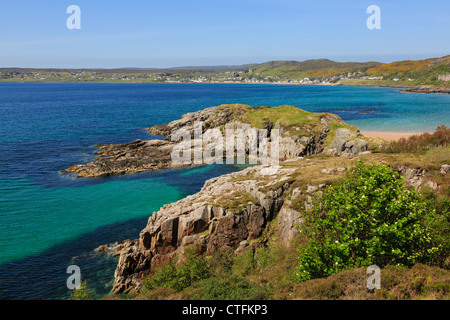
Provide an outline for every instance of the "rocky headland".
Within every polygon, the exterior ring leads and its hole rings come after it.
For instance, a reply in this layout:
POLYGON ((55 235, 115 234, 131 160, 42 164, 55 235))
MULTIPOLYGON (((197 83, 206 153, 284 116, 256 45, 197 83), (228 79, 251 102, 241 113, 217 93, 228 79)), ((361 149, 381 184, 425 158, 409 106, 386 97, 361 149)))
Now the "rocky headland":
MULTIPOLYGON (((363 138, 358 129, 345 123, 339 116, 329 113, 311 113, 292 106, 268 107, 255 107, 240 104, 222 105, 183 115, 180 119, 167 123, 148 128, 149 133, 166 137, 164 139, 138 140, 129 143, 96 145, 98 147, 97 158, 86 164, 75 165, 63 171, 65 173, 72 173, 80 177, 103 177, 111 175, 136 173, 182 166, 173 162, 171 157, 173 149, 179 141, 172 141, 171 136, 177 130, 186 130, 193 133, 195 122, 203 122, 202 133, 210 129, 218 129, 222 131, 228 128, 254 128, 258 130, 265 130, 270 137, 270 131, 275 128, 280 130, 279 151, 279 160, 286 160, 302 156, 323 153, 338 155, 347 154, 357 154, 368 150, 368 142, 363 138)), ((246 147, 247 156, 249 151, 248 145, 246 147)), ((206 143, 201 142, 203 149, 206 143)))
POLYGON ((399 90, 399 92, 406 93, 431 94, 450 94, 450 89, 447 85, 447 87, 427 86, 421 85, 423 86, 416 86, 399 90))

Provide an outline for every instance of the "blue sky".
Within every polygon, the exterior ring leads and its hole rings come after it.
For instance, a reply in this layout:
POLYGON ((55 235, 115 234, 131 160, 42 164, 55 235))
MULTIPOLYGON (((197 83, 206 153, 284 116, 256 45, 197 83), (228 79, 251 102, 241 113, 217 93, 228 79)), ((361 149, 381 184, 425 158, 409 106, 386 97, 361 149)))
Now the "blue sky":
POLYGON ((226 65, 263 62, 271 60, 302 60, 316 58, 327 58, 338 61, 374 61, 389 62, 398 60, 436 57, 450 54, 450 0, 317 0, 313 1, 289 0, 132 0, 125 1, 101 0, 1 0, 0 5, 0 67, 52 67, 65 68, 164 67, 194 65, 226 65), (381 8, 381 30, 370 30, 366 28, 367 7, 374 4, 381 8), (67 7, 74 4, 81 8, 81 30, 70 30, 66 27, 67 7))

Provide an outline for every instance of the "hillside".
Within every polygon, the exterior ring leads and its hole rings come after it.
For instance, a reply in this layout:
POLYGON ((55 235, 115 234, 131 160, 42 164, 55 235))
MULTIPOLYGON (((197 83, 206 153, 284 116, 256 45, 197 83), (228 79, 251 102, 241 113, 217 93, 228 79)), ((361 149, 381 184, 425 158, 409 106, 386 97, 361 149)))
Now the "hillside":
POLYGON ((261 64, 248 70, 252 73, 264 76, 276 76, 288 79, 302 79, 306 77, 311 78, 324 77, 336 75, 347 72, 364 71, 370 68, 374 68, 379 66, 382 64, 378 62, 356 63, 358 62, 337 62, 326 59, 313 59, 300 62, 296 61, 273 61, 261 64))
POLYGON ((367 70, 367 74, 382 76, 387 80, 391 80, 398 79, 398 81, 409 81, 415 85, 443 85, 445 81, 441 81, 437 78, 442 74, 450 74, 450 55, 441 58, 411 61, 403 61, 386 64, 381 65, 367 70))
POLYGON ((450 77, 445 75, 450 75, 450 55, 439 58, 433 58, 421 60, 408 60, 389 63, 371 62, 337 62, 326 59, 315 59, 303 61, 271 61, 260 64, 250 64, 235 66, 194 66, 167 68, 163 69, 153 68, 86 69, 46 69, 0 68, 0 82, 93 82, 122 83, 264 83, 287 84, 309 84, 363 86, 385 86, 403 88, 409 88, 404 92, 431 93, 450 93, 450 77))

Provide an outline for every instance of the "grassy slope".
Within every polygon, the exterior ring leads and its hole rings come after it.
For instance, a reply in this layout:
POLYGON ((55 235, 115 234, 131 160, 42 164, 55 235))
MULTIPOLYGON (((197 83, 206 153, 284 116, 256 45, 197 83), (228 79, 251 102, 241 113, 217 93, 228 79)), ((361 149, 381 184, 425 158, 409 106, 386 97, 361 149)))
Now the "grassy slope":
POLYGON ((409 60, 383 64, 375 62, 359 63, 340 63, 324 59, 316 60, 310 60, 302 62, 292 61, 274 61, 262 64, 250 69, 253 73, 262 76, 277 76, 281 78, 293 80, 302 79, 306 77, 313 78, 327 77, 360 71, 368 76, 383 76, 384 80, 367 80, 355 79, 341 80, 341 84, 350 85, 378 85, 401 86, 428 85, 446 87, 450 87, 450 82, 438 81, 439 74, 450 74, 450 55, 440 58, 411 61, 409 60), (397 82, 392 80, 398 78, 397 82))
POLYGON ((274 125, 278 123, 288 134, 292 136, 294 135, 299 137, 304 136, 309 136, 313 133, 316 134, 322 131, 321 118, 326 118, 332 121, 329 124, 330 131, 325 142, 330 145, 334 139, 336 129, 341 128, 347 128, 357 133, 358 128, 347 124, 337 115, 329 113, 312 113, 296 107, 288 105, 282 105, 284 106, 272 107, 260 107, 247 109, 247 112, 240 116, 240 120, 243 122, 248 123, 257 128, 263 129, 267 123, 271 123, 274 125))
POLYGON ((295 61, 273 61, 262 64, 250 69, 253 74, 259 73, 262 76, 276 76, 291 79, 302 79, 306 77, 315 78, 317 77, 330 76, 353 71, 356 70, 366 70, 369 68, 377 66, 381 64, 377 62, 357 63, 352 62, 344 63, 336 62, 325 59, 318 59, 316 60, 309 60, 301 62, 295 61))
POLYGON ((437 77, 441 74, 450 74, 450 56, 446 56, 438 59, 430 59, 414 61, 403 61, 386 64, 373 68, 367 70, 367 73, 371 75, 381 75, 385 77, 387 81, 393 80, 395 78, 399 79, 398 82, 410 85, 427 85, 450 86, 450 82, 439 81, 437 77), (407 81, 408 78, 414 81, 407 81))

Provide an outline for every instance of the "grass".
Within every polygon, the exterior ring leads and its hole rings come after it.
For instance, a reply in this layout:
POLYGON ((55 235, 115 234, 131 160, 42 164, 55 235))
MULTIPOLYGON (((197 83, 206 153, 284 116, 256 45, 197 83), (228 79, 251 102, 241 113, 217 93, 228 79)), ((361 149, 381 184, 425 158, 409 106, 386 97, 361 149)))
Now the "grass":
POLYGON ((367 278, 366 269, 346 270, 326 278, 307 281, 300 284, 295 285, 292 290, 287 296, 294 297, 298 299, 321 300, 448 300, 450 297, 450 271, 434 267, 426 266, 421 264, 417 264, 410 268, 406 267, 397 267, 391 266, 381 269, 381 289, 377 290, 371 290, 367 289, 366 284, 367 278))
POLYGON ((256 204, 260 202, 255 198, 251 196, 248 192, 244 191, 238 191, 228 194, 224 195, 216 199, 213 204, 215 206, 219 206, 230 211, 238 211, 242 208, 247 206, 249 202, 250 203, 256 204))
POLYGON ((316 113, 311 113, 296 107, 292 106, 285 105, 283 106, 273 107, 271 108, 267 107, 263 107, 257 108, 250 110, 241 116, 242 121, 250 124, 254 127, 261 129, 264 129, 266 124, 269 123, 275 124, 278 123, 283 126, 300 125, 306 123, 316 122, 321 120, 319 118, 320 114, 316 113))
POLYGON ((288 105, 283 105, 276 107, 259 107, 248 109, 238 118, 243 122, 248 123, 253 127, 263 129, 270 125, 273 127, 278 123, 285 133, 292 137, 298 137, 316 135, 323 131, 326 127, 322 124, 321 119, 327 119, 329 131, 325 143, 330 146, 334 140, 336 128, 347 128, 352 131, 356 132, 359 130, 355 127, 347 124, 338 116, 330 113, 312 113, 296 107, 288 105))

